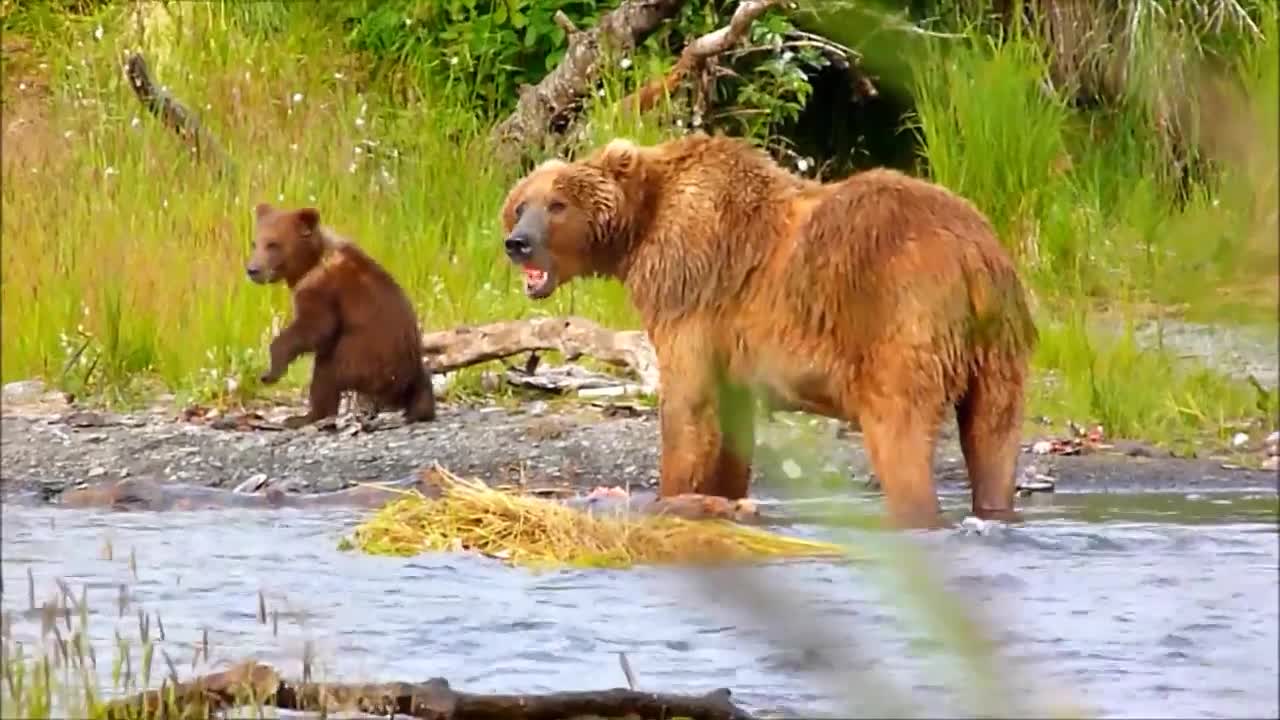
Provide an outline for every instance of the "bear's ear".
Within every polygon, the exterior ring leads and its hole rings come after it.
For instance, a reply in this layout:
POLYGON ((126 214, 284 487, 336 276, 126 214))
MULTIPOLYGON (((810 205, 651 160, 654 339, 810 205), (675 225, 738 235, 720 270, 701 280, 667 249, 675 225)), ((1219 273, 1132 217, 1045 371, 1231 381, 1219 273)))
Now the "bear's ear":
POLYGON ((630 140, 623 138, 617 138, 606 144, 599 152, 594 163, 608 174, 618 178, 626 177, 633 173, 639 160, 640 147, 630 140))
POLYGON ((262 218, 271 213, 273 209, 273 206, 265 202, 257 204, 254 209, 254 214, 256 218, 262 218))
POLYGON ((296 216, 302 228, 308 233, 315 231, 318 226, 320 218, 318 210, 314 208, 303 208, 297 211, 296 216))

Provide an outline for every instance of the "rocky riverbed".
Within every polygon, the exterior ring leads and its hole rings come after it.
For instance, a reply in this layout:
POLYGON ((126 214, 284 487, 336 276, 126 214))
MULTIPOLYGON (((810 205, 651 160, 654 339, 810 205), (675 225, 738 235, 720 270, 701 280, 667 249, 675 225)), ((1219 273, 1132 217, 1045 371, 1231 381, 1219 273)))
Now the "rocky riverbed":
MULTIPOLYGON (((536 400, 512 407, 441 404, 437 421, 405 426, 397 414, 383 414, 369 426, 344 418, 335 430, 281 430, 277 419, 299 408, 272 408, 247 416, 193 415, 166 408, 123 414, 71 407, 44 393, 40 398, 6 402, 0 431, 0 489, 6 497, 55 498, 65 488, 129 478, 205 487, 256 491, 274 488, 290 493, 331 492, 366 482, 397 480, 436 462, 460 475, 479 477, 491 483, 589 487, 600 485, 651 487, 657 484, 659 435, 656 410, 632 405, 551 404, 536 400)), ((1139 443, 1065 444, 1043 437, 1027 436, 1018 474, 1029 491, 1189 491, 1277 487, 1275 471, 1245 469, 1223 458, 1179 459, 1139 443)), ((827 419, 781 413, 759 427, 755 483, 762 495, 789 479, 820 479, 825 490, 833 492, 875 483, 858 433, 827 419)), ((945 427, 934 463, 942 492, 964 492, 966 477, 954 427, 945 427)), ((1263 439, 1250 440, 1260 457, 1269 452, 1263 439)))

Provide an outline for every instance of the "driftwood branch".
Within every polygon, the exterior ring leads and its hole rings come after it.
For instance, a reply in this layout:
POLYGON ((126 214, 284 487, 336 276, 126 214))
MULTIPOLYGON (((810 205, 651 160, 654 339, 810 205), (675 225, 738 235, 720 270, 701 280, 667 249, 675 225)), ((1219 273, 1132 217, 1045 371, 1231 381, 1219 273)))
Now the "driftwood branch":
POLYGON ((147 111, 158 118, 192 148, 198 160, 207 160, 218 164, 220 172, 229 177, 234 176, 235 168, 233 163, 209 132, 199 121, 194 113, 165 90, 157 86, 152 79, 146 62, 138 52, 129 52, 124 67, 125 75, 136 96, 147 111))
POLYGON ((560 64, 535 85, 522 87, 517 105, 510 116, 494 127, 491 137, 498 160, 508 163, 518 162, 527 148, 542 146, 552 131, 554 122, 577 106, 599 77, 604 47, 623 49, 634 47, 680 9, 685 0, 624 0, 617 8, 603 15, 595 27, 579 32, 562 12, 556 15, 556 23, 567 32, 567 48, 560 64))
POLYGON ((630 369, 639 377, 642 390, 655 393, 660 385, 656 354, 646 334, 641 331, 613 331, 580 317, 561 317, 498 322, 480 326, 462 327, 423 334, 424 352, 433 372, 440 373, 532 351, 558 351, 571 361, 586 355, 615 366, 630 369))
POLYGON ((165 715, 208 717, 215 711, 257 705, 302 712, 359 712, 387 717, 393 714, 432 720, 505 720, 569 718, 581 716, 659 718, 685 717, 697 720, 750 720, 752 716, 732 703, 730 691, 723 688, 700 696, 653 693, 621 689, 524 695, 488 695, 454 691, 443 678, 435 678, 422 683, 342 684, 299 682, 283 679, 272 667, 247 661, 222 672, 210 674, 111 702, 106 706, 104 716, 110 720, 165 715))
POLYGON ((685 77, 702 72, 714 57, 728 50, 742 40, 756 19, 772 7, 781 5, 781 0, 742 0, 734 12, 728 24, 695 39, 686 46, 673 68, 663 77, 649 83, 622 100, 622 110, 629 113, 638 112, 643 113, 652 108, 660 98, 673 92, 685 77))

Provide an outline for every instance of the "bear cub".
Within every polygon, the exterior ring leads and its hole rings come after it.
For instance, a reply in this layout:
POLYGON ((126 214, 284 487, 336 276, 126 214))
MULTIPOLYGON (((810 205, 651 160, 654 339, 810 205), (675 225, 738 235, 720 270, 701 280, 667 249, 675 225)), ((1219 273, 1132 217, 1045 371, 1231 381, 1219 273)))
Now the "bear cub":
POLYGON ((270 368, 259 377, 265 385, 276 383, 294 359, 307 352, 315 355, 307 414, 288 417, 284 424, 293 429, 336 416, 342 392, 355 391, 371 406, 372 415, 384 409, 401 409, 407 422, 429 421, 435 418, 435 403, 430 372, 424 367, 421 333, 416 314, 406 294, 392 276, 369 255, 322 224, 315 208, 283 209, 262 202, 255 207, 254 248, 245 270, 255 284, 285 283, 291 291, 294 308, 293 321, 274 338, 270 346, 270 368))

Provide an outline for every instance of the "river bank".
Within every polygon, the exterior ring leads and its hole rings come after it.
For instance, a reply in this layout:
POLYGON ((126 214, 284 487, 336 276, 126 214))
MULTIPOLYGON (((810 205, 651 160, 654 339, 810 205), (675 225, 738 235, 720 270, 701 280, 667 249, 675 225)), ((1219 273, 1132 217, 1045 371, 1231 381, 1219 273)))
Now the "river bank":
MULTIPOLYGON (((331 492, 364 483, 398 480, 436 462, 460 475, 481 478, 492 484, 523 483, 531 487, 612 485, 651 488, 657 485, 659 433, 656 410, 636 405, 549 403, 537 400, 513 406, 441 404, 436 422, 405 426, 396 414, 384 413, 370 426, 344 420, 336 430, 284 430, 272 421, 299 408, 271 407, 247 416, 187 416, 167 407, 120 414, 57 403, 47 394, 39 401, 5 403, 0 433, 3 460, 0 489, 5 497, 53 498, 67 488, 128 478, 211 488, 280 491, 305 494, 331 492)), ((1276 472, 1243 468, 1236 457, 1177 458, 1144 443, 1120 441, 1066 450, 1050 436, 1025 436, 1019 475, 1027 488, 1063 492, 1209 491, 1277 488, 1276 472)), ((836 491, 875 485, 859 434, 825 418, 783 413, 759 424, 754 492, 768 497, 785 480, 820 477, 824 488, 836 491)), ((941 493, 965 492, 966 477, 954 427, 944 426, 934 462, 941 493)), ((1264 439, 1254 438, 1246 452, 1265 458, 1264 439)))

